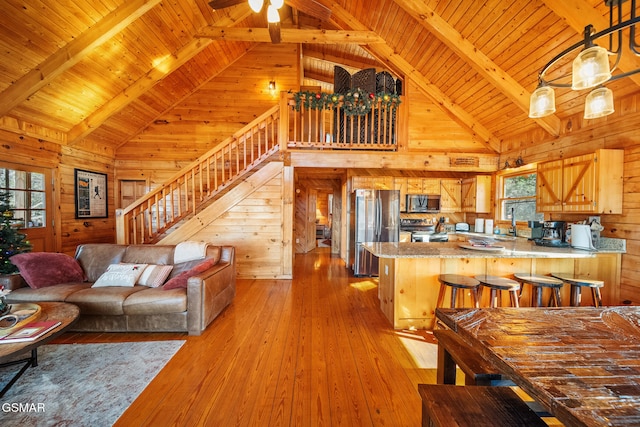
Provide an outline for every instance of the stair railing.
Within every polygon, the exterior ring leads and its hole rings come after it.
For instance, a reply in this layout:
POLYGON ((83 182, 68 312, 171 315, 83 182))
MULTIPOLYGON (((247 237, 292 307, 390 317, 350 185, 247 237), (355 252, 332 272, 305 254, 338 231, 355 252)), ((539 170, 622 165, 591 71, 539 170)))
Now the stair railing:
POLYGON ((126 208, 116 210, 116 234, 118 243, 131 244, 154 243, 180 221, 196 214, 205 207, 210 200, 247 172, 253 169, 262 161, 279 150, 278 131, 280 120, 280 106, 276 105, 240 130, 184 168, 161 186, 151 191, 126 208))

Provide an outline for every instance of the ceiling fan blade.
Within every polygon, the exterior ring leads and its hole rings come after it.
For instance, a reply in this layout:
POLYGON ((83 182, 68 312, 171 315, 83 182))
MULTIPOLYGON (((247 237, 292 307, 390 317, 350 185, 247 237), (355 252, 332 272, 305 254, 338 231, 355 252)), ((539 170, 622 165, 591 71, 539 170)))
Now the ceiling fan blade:
POLYGON ((281 26, 279 22, 275 23, 269 23, 268 26, 269 33, 271 40, 273 44, 279 44, 281 41, 281 26))
POLYGON ((242 3, 246 3, 246 0, 213 0, 208 3, 211 8, 215 10, 219 10, 228 7, 234 6, 242 3))
POLYGON ((331 10, 325 6, 313 0, 285 0, 285 3, 294 8, 295 8, 304 13, 319 19, 322 21, 328 21, 331 16, 331 10))

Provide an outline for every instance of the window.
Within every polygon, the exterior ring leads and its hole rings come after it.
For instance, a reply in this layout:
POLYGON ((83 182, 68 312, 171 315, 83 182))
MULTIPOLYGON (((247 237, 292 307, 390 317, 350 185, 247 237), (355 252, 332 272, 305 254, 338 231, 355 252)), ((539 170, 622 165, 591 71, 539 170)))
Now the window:
POLYGON ((501 196, 499 200, 500 214, 500 219, 506 221, 512 221, 512 214, 515 214, 516 221, 542 221, 544 218, 544 214, 536 212, 536 173, 529 171, 500 176, 501 188, 501 196))
POLYGON ((14 218, 17 224, 21 228, 31 228, 44 227, 46 223, 46 206, 45 177, 42 173, 23 171, 0 167, 0 192, 8 192, 10 195, 10 202, 11 206, 14 210, 14 218))

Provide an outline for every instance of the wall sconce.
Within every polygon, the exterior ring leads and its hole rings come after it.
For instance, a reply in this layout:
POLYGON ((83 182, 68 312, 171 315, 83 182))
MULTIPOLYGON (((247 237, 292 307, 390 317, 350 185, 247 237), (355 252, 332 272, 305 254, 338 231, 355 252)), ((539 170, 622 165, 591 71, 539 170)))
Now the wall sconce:
POLYGON ((268 87, 271 92, 275 92, 276 90, 276 82, 274 81, 269 81, 268 87))

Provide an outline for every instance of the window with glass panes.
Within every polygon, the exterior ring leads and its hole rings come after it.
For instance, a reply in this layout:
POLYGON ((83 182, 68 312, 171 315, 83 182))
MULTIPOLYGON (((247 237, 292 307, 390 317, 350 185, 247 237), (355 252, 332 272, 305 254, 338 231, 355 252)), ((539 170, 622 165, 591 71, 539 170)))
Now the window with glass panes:
POLYGON ((544 215, 536 211, 536 172, 527 171, 519 173, 501 175, 501 197, 499 198, 500 220, 511 221, 513 214, 515 216, 516 221, 540 221, 544 219, 544 215))
POLYGON ((24 171, 0 167, 0 192, 8 192, 10 195, 10 202, 11 206, 14 210, 14 218, 17 224, 21 228, 32 228, 45 226, 46 220, 46 209, 45 178, 44 174, 40 173, 24 171))

